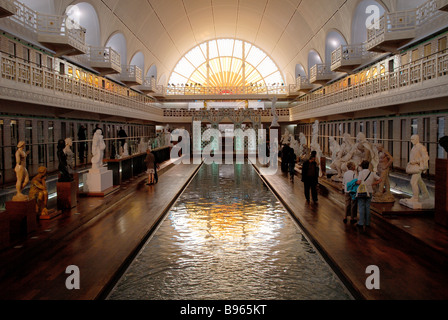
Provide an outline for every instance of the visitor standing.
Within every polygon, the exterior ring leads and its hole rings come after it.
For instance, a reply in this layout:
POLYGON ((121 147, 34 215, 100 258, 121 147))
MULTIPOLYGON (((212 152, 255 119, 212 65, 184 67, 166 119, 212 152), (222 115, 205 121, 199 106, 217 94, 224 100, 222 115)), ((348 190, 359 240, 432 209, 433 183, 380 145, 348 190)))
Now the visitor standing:
POLYGON ((357 178, 356 167, 353 162, 349 162, 347 165, 348 170, 344 173, 343 178, 343 185, 345 197, 345 217, 343 220, 344 223, 347 223, 349 217, 351 217, 350 222, 352 224, 356 223, 357 213, 357 202, 356 197, 352 196, 353 190, 349 190, 348 184, 357 178))
POLYGON ((147 151, 147 155, 145 159, 145 162, 147 167, 148 181, 147 185, 151 185, 154 184, 155 180, 154 181, 155 171, 155 157, 153 153, 152 154, 151 149, 148 148, 147 151))
POLYGON ((370 163, 365 159, 361 164, 362 171, 359 174, 357 183, 360 187, 358 187, 357 199, 359 216, 359 221, 357 226, 365 230, 370 224, 370 206, 373 193, 373 185, 381 184, 381 179, 376 173, 369 170, 370 163), (361 190, 361 184, 364 184, 367 192, 365 195, 361 195, 361 190))
POLYGON ((288 164, 289 173, 290 177, 290 181, 294 181, 295 171, 295 167, 297 159, 297 157, 295 153, 293 148, 289 147, 289 151, 288 149, 289 154, 287 158, 288 164))
POLYGON ((319 167, 316 161, 317 151, 312 151, 309 159, 304 162, 302 169, 302 181, 304 184, 304 189, 306 201, 310 203, 310 190, 314 204, 318 201, 317 189, 319 173, 319 167))
POLYGON ((78 156, 80 161, 80 163, 84 163, 86 147, 86 138, 87 140, 86 133, 86 129, 84 125, 81 125, 79 128, 77 136, 78 136, 78 142, 79 140, 78 147, 78 154, 79 152, 78 156))
POLYGON ((122 139, 118 140, 120 141, 121 147, 124 147, 125 142, 127 137, 127 135, 125 131, 121 126, 118 132, 118 137, 122 139))

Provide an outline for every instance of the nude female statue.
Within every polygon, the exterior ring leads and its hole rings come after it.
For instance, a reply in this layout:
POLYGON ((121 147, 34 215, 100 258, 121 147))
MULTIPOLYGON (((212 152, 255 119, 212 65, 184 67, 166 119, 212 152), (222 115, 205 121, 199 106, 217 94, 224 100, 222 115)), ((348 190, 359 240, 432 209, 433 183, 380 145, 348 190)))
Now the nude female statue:
POLYGON ((16 185, 17 194, 13 197, 12 201, 27 201, 28 197, 22 193, 23 190, 29 182, 29 176, 28 172, 26 168, 26 158, 30 151, 24 152, 25 143, 24 141, 20 141, 17 146, 18 149, 15 154, 16 161, 16 165, 14 171, 16 172, 16 176, 17 180, 16 185))

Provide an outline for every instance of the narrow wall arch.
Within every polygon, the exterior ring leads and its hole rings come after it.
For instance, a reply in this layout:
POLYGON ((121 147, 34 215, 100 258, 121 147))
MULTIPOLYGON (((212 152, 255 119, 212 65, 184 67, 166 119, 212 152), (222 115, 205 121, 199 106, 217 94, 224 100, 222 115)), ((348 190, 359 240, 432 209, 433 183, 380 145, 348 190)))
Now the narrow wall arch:
POLYGON ((367 26, 373 23, 373 19, 378 13, 380 17, 386 12, 386 8, 378 1, 374 0, 361 0, 355 10, 353 16, 351 29, 352 37, 351 35, 352 43, 350 44, 361 44, 367 42, 367 26))
POLYGON ((132 65, 134 65, 138 67, 142 70, 142 73, 145 69, 145 59, 144 54, 140 51, 139 51, 135 53, 131 59, 129 64, 132 65))
POLYGON ((65 11, 68 17, 73 20, 81 26, 86 29, 86 43, 91 46, 101 46, 101 38, 100 25, 98 15, 96 10, 90 3, 82 2, 75 5, 71 5, 67 7, 65 11))
POLYGON ((20 2, 24 4, 28 7, 40 13, 47 14, 56 14, 55 9, 54 0, 20 0, 20 2))
POLYGON ((307 74, 310 75, 310 71, 313 66, 317 64, 322 64, 323 62, 318 52, 313 49, 311 49, 308 54, 308 67, 307 74))
POLYGON ((123 65, 127 65, 127 42, 125 37, 122 33, 118 32, 112 35, 106 43, 105 47, 110 47, 121 55, 121 64, 123 65))
POLYGON ((307 73, 304 68, 302 64, 300 64, 300 63, 296 65, 295 70, 295 78, 302 77, 306 77, 307 75, 307 73))
POLYGON ((325 53, 325 62, 327 65, 331 65, 331 62, 332 52, 337 49, 341 46, 343 45, 347 45, 346 39, 345 38, 339 31, 335 30, 330 30, 327 34, 326 40, 325 53))
POLYGON ((153 78, 157 79, 157 67, 154 63, 148 70, 146 74, 146 77, 148 78, 155 77, 153 78))

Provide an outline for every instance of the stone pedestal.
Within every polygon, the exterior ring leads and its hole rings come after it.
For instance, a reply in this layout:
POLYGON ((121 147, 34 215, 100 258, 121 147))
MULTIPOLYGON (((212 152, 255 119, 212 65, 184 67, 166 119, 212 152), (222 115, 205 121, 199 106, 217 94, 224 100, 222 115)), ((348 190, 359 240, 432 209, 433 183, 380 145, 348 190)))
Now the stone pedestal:
POLYGON ((89 195, 103 195, 109 189, 113 188, 113 172, 104 167, 99 170, 90 170, 86 177, 86 179, 84 187, 84 191, 89 195))
POLYGON ((71 182, 57 182, 57 208, 60 210, 69 210, 77 206, 78 183, 75 178, 75 180, 71 182))
POLYGON ((1 250, 9 246, 10 242, 10 223, 9 218, 6 212, 0 212, 0 250, 1 250))
POLYGON ((436 164, 435 187, 435 222, 444 226, 448 227, 448 160, 444 159, 436 159, 436 164))
POLYGON ((409 199, 401 199, 399 202, 400 204, 405 206, 414 210, 429 210, 434 209, 435 206, 434 199, 429 199, 417 201, 413 201, 409 199))
POLYGON ((36 202, 33 198, 33 200, 23 201, 6 201, 6 211, 8 215, 10 223, 10 232, 12 236, 21 235, 25 235, 29 233, 37 230, 38 226, 37 220, 38 220, 36 209, 36 202))

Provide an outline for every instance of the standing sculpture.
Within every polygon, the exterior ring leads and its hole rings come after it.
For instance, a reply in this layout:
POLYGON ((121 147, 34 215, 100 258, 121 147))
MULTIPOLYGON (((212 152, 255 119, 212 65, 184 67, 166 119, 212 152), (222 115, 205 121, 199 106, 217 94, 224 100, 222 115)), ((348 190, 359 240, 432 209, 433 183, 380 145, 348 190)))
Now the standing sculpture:
POLYGON ((29 200, 28 196, 24 195, 22 192, 23 190, 29 182, 29 176, 28 172, 26 168, 26 158, 30 151, 24 152, 25 145, 25 141, 20 141, 17 146, 18 149, 15 154, 16 164, 14 171, 15 171, 17 180, 16 185, 17 194, 12 198, 12 201, 25 201, 29 200))
POLYGON ((44 167, 38 167, 38 173, 31 181, 30 186, 29 199, 36 199, 36 214, 39 216, 44 216, 48 215, 47 202, 48 204, 48 192, 46 184, 47 169, 44 167))
POLYGON ((285 133, 282 135, 280 143, 281 145, 285 145, 289 144, 291 139, 291 135, 288 130, 289 129, 285 129, 285 133))
POLYGON ((95 131, 94 136, 92 142, 92 155, 93 155, 91 160, 92 166, 92 172, 96 172, 99 173, 101 168, 103 164, 104 151, 106 147, 103 137, 102 132, 100 129, 95 131))
POLYGON ((74 158, 74 154, 71 148, 73 143, 71 138, 66 138, 65 141, 65 147, 63 151, 65 153, 66 157, 67 167, 70 174, 71 174, 74 172, 75 164, 74 158))
POLYGON ((392 165, 393 161, 393 157, 389 152, 385 150, 383 144, 376 144, 375 147, 378 152, 379 161, 378 168, 378 174, 382 180, 378 186, 377 190, 373 196, 372 202, 379 203, 391 203, 395 202, 395 198, 392 194, 390 190, 390 181, 389 177, 390 169, 392 165))
POLYGON ((411 180, 411 185, 413 194, 410 199, 401 199, 399 203, 414 209, 423 209, 421 208, 429 209, 434 207, 434 203, 430 200, 430 196, 427 188, 421 176, 429 167, 429 156, 426 147, 420 143, 419 135, 413 135, 411 138, 411 142, 413 146, 410 153, 410 160, 406 168, 406 172, 412 175, 411 180), (420 197, 420 193, 423 195, 420 197))
POLYGON ((59 172, 59 177, 58 182, 69 182, 73 181, 73 179, 68 170, 67 157, 64 151, 66 144, 64 140, 60 139, 58 142, 57 149, 57 155, 59 162, 58 168, 59 172))

